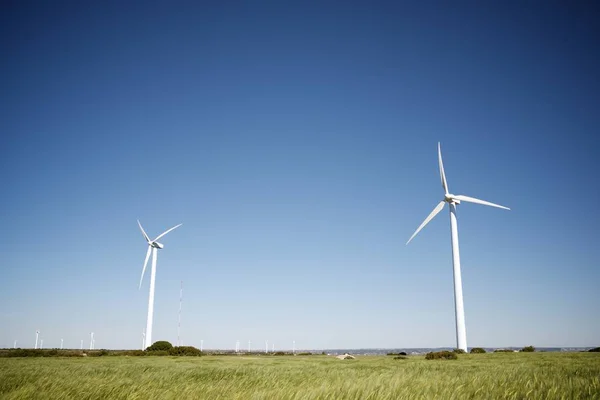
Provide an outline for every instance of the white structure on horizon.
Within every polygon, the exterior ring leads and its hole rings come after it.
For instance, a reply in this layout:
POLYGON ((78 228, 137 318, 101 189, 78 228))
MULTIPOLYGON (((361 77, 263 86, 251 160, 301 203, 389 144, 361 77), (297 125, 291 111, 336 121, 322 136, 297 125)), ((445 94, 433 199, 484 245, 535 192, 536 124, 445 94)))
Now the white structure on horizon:
POLYGON ((63 341, 64 341, 61 337, 61 344, 60 348, 62 351, 63 347, 63 341))
POLYGON ((91 332, 90 335, 90 350, 93 350, 94 348, 94 332, 91 332))
POLYGON ((148 244, 148 248, 140 280, 139 287, 140 290, 147 263, 152 252, 152 264, 150 282, 148 309, 146 332, 146 341, 145 348, 149 347, 152 343, 152 331, 153 315, 154 301, 155 281, 156 273, 157 251, 159 249, 164 249, 163 245, 157 241, 168 233, 182 225, 182 224, 177 225, 169 229, 161 234, 153 240, 150 239, 144 230, 138 219, 138 224, 143 235, 148 244))
POLYGON ((203 340, 201 339, 200 348, 201 353, 203 350, 203 340))
POLYGON ((17 340, 15 340, 14 343, 14 347, 12 348, 16 349, 17 344, 17 340))
POLYGON ((251 352, 251 340, 249 340, 248 343, 248 352, 251 352))
POLYGON ((265 340, 265 344, 266 348, 265 349, 265 353, 268 353, 268 340, 265 340))
POLYGON ((453 262, 454 288, 457 348, 467 351, 467 344, 465 320, 461 277, 459 247, 457 226, 456 207, 461 201, 468 202, 510 210, 509 208, 496 204, 467 196, 463 195, 455 195, 450 193, 448 188, 442 160, 440 143, 438 143, 438 158, 441 181, 442 186, 444 190, 444 198, 434 209, 408 240, 407 245, 443 208, 447 202, 449 206, 451 229, 451 235, 453 262))
POLYGON ((80 349, 83 350, 83 344, 84 340, 82 338, 81 341, 80 349))
POLYGON ((39 330, 36 330, 36 334, 35 347, 33 348, 37 349, 38 347, 38 340, 40 332, 39 330))

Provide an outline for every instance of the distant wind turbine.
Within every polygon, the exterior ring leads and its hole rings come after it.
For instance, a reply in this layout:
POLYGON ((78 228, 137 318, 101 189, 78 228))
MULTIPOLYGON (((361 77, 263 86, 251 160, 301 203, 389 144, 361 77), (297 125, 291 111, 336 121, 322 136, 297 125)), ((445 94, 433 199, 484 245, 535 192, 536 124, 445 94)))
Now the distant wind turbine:
POLYGON ((462 285, 458 236, 456 212, 456 207, 461 201, 468 202, 510 210, 509 208, 493 203, 463 195, 456 195, 449 193, 449 191, 443 166, 440 143, 438 143, 438 160, 442 186, 444 190, 444 198, 434 209, 408 240, 407 245, 443 208, 447 202, 449 205, 451 228, 451 236, 453 260, 454 288, 457 348, 467 351, 467 345, 462 285))
POLYGON ((37 349, 38 347, 38 340, 40 332, 39 330, 36 330, 36 336, 35 347, 33 348, 37 349))
POLYGON ((162 249, 165 247, 157 241, 168 233, 182 225, 182 224, 177 225, 169 229, 161 234, 153 240, 150 240, 138 219, 138 224, 149 247, 148 248, 141 277, 140 279, 139 288, 141 288, 143 278, 150 255, 152 252, 152 265, 150 283, 148 310, 146 333, 146 341, 145 348, 149 347, 152 343, 152 334, 153 314, 154 302, 155 280, 156 273, 157 251, 158 249, 162 249))
POLYGON ((80 349, 83 350, 83 344, 84 340, 82 338, 81 340, 80 349))
POLYGON ((91 332, 90 335, 90 350, 93 350, 94 348, 94 332, 91 332))
POLYGON ((60 348, 62 351, 63 347, 63 340, 61 337, 61 344, 60 348))
POLYGON ((15 340, 14 343, 14 347, 12 347, 16 349, 17 344, 17 340, 15 340))

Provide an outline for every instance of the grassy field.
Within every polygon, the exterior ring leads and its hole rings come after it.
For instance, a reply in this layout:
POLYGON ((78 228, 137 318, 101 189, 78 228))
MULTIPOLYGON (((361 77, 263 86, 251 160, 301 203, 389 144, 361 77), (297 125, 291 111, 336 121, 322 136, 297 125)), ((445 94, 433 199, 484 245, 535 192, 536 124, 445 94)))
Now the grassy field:
POLYGON ((494 354, 460 355, 458 360, 426 361, 423 356, 412 356, 405 360, 395 360, 391 357, 360 356, 355 360, 341 360, 325 356, 240 357, 235 356, 177 357, 132 357, 114 356, 87 358, 0 358, 0 399, 183 399, 468 399, 472 398, 533 399, 600 399, 600 353, 496 353, 494 354))

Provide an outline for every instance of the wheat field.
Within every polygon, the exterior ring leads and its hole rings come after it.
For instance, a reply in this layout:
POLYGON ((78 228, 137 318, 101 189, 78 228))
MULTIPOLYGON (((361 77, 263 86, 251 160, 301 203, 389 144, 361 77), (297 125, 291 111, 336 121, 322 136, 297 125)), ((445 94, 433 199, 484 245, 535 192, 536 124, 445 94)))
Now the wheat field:
POLYGON ((458 360, 425 360, 423 356, 411 356, 406 359, 397 359, 387 356, 359 356, 354 360, 341 360, 325 356, 214 356, 192 357, 128 357, 122 356, 53 358, 0 358, 0 398, 5 399, 293 399, 558 399, 600 399, 600 353, 546 353, 531 353, 460 354, 458 360))

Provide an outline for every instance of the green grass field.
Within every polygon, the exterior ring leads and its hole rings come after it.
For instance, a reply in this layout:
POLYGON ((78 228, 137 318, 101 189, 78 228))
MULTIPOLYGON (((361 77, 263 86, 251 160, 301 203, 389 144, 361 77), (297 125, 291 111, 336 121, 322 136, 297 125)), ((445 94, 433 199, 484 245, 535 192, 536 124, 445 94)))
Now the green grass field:
POLYGON ((412 356, 405 360, 396 360, 388 356, 360 356, 355 360, 341 360, 325 356, 282 356, 128 357, 121 356, 62 358, 0 358, 0 399, 183 399, 469 399, 473 398, 532 399, 600 399, 600 353, 492 353, 494 354, 460 355, 458 360, 425 361, 424 356, 412 356))

